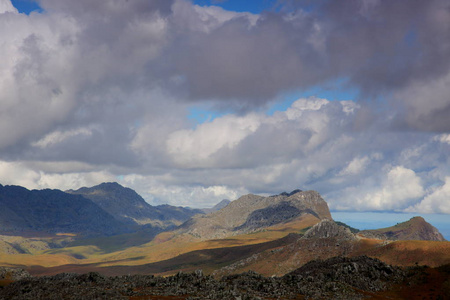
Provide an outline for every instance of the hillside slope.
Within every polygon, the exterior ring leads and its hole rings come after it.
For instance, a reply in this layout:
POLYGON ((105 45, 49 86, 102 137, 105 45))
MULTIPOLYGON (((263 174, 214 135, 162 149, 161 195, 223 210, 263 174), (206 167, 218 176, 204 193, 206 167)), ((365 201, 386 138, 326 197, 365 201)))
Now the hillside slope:
POLYGON ((412 218, 408 221, 400 223, 394 226, 389 227, 380 229, 368 230, 360 231, 359 234, 366 237, 373 238, 389 240, 417 240, 440 241, 446 241, 442 235, 437 228, 426 222, 424 218, 418 216, 412 218))
POLYGON ((329 220, 323 220, 311 228, 300 238, 285 246, 275 249, 263 251, 243 260, 234 263, 215 271, 214 275, 218 277, 252 270, 267 276, 278 275, 283 275, 313 260, 322 259, 327 259, 337 256, 349 257, 365 255, 379 259, 387 263, 400 266, 427 265, 435 267, 450 263, 450 242, 424 241, 400 241, 390 242, 379 239, 368 239, 354 234, 347 228, 329 220))
POLYGON ((267 197, 259 196, 251 194, 243 196, 229 204, 221 210, 205 215, 197 216, 184 223, 178 231, 178 234, 185 233, 204 240, 208 239, 221 238, 263 230, 265 228, 279 224, 286 223, 306 215, 311 215, 315 217, 318 222, 323 219, 331 219, 331 215, 329 211, 327 203, 321 198, 320 194, 314 191, 309 191, 303 192, 299 191, 292 194, 288 194, 284 193, 279 195, 267 197))

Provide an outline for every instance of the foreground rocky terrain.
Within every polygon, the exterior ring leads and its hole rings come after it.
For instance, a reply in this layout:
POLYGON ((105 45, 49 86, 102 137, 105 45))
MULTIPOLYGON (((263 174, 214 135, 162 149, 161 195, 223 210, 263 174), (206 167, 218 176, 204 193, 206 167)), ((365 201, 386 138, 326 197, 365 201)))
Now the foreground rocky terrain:
POLYGON ((336 257, 323 261, 313 261, 282 277, 264 277, 252 271, 223 277, 219 279, 205 275, 199 270, 192 273, 180 273, 169 277, 157 277, 150 275, 131 275, 112 277, 103 276, 98 273, 77 274, 63 273, 53 276, 31 277, 22 271, 14 271, 17 276, 8 284, 3 283, 8 272, 0 272, 0 299, 361 299, 365 298, 388 299, 417 299, 410 294, 425 287, 429 289, 421 294, 428 292, 429 299, 448 299, 450 288, 450 266, 433 269, 422 267, 403 269, 391 266, 372 258, 362 256, 353 258, 336 257), (432 289, 428 283, 433 280, 432 289))

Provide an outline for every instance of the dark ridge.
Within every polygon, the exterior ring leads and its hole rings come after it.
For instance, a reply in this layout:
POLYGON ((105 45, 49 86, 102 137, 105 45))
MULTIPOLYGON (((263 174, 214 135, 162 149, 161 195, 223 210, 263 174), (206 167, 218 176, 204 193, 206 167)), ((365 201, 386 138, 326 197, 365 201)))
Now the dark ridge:
POLYGON ((301 215, 306 213, 311 214, 318 218, 320 217, 313 211, 311 209, 301 210, 287 202, 284 201, 276 205, 267 207, 262 209, 256 210, 249 215, 245 223, 235 228, 234 230, 252 229, 256 229, 264 227, 268 227, 277 224, 288 222, 293 219, 301 215))
POLYGON ((42 190, 31 190, 18 186, 0 186, 0 205, 2 208, 0 214, 0 230, 7 232, 20 232, 35 231, 47 233, 71 233, 80 234, 85 236, 112 235, 128 232, 128 228, 122 223, 118 221, 92 201, 80 195, 76 195, 70 194, 57 190, 46 189, 42 190))
POLYGON ((283 192, 278 195, 272 195, 275 196, 288 196, 288 197, 301 192, 303 191, 299 189, 296 189, 294 190, 293 191, 289 193, 285 192, 283 192))
POLYGON ((360 232, 360 230, 356 228, 350 226, 344 223, 339 221, 335 221, 335 223, 341 226, 348 228, 352 233, 356 233, 360 232))
POLYGON ((197 214, 203 214, 202 210, 166 205, 152 206, 143 199, 137 192, 132 189, 124 187, 116 182, 110 182, 91 187, 83 187, 77 190, 66 191, 71 194, 78 194, 91 200, 119 221, 135 229, 150 224, 158 231, 171 229, 197 214))

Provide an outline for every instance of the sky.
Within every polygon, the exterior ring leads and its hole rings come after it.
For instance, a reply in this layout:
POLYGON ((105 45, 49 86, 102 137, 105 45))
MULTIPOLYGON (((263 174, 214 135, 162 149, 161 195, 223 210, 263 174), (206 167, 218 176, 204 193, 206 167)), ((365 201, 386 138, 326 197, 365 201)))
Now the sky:
POLYGON ((270 195, 297 189, 318 191, 334 211, 429 213, 450 214, 450 2, 446 0, 404 0, 394 1, 360 0, 320 1, 276 0, 269 1, 205 0, 78 0, 0 0, 0 184, 19 185, 32 189, 73 189, 113 181, 135 190, 153 205, 165 203, 178 206, 209 207, 223 199, 233 200, 247 193, 270 195))

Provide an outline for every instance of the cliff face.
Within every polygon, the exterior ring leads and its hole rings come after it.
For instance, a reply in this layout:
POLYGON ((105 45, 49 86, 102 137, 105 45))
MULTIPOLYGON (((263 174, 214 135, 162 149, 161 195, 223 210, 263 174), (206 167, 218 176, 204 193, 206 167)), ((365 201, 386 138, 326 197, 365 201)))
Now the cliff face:
POLYGON ((445 241, 445 239, 439 231, 433 226, 427 222, 421 217, 414 217, 408 221, 401 223, 391 227, 379 229, 361 231, 359 234, 366 237, 373 238, 389 240, 417 240, 440 241, 445 241))
POLYGON ((222 238, 227 236, 247 233, 266 228, 271 226, 288 222, 306 215, 310 215, 317 218, 317 222, 323 219, 332 219, 327 204, 317 192, 313 191, 297 191, 294 193, 285 193, 278 195, 268 197, 264 197, 250 194, 242 197, 232 202, 222 209, 207 215, 199 216, 193 218, 180 227, 179 233, 187 233, 202 239, 222 238))

